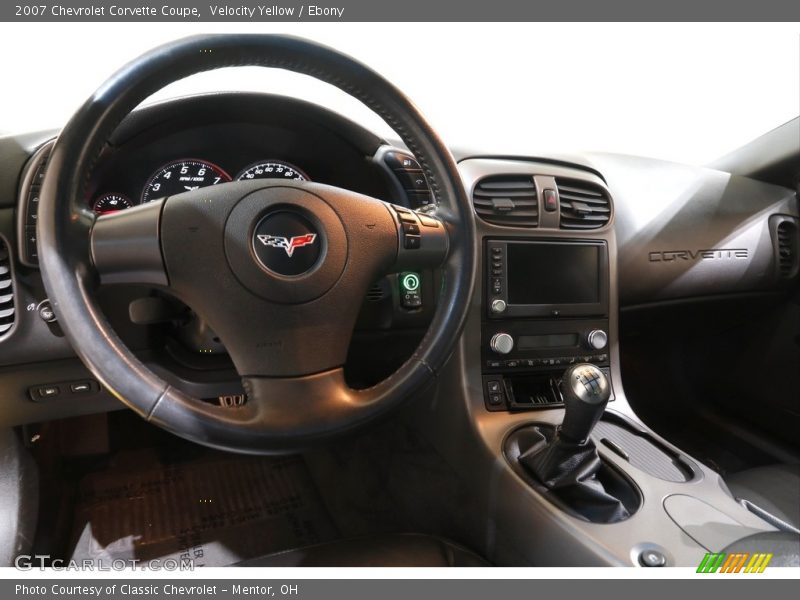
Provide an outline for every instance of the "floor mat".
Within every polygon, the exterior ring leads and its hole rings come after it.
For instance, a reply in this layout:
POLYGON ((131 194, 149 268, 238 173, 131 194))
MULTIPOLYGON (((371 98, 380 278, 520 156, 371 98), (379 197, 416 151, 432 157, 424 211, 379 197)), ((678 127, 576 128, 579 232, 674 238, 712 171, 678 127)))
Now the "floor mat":
POLYGON ((131 468, 112 468, 87 475, 80 482, 76 510, 72 559, 101 561, 105 564, 117 559, 147 561, 157 559, 192 559, 195 566, 222 566, 269 553, 335 539, 338 535, 303 460, 297 457, 254 457, 220 454, 187 462, 167 464, 153 457, 144 461, 148 465, 131 468))

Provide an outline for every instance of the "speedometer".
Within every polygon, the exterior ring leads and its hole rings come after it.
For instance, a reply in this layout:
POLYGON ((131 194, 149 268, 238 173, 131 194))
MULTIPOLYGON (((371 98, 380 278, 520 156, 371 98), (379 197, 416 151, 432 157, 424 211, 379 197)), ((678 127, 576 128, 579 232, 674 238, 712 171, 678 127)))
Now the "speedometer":
POLYGON ((223 169, 205 160, 189 159, 182 159, 168 163, 155 172, 146 183, 142 195, 142 203, 146 203, 156 199, 166 197, 209 186, 231 181, 230 177, 223 169))
POLYGON ((308 176, 299 168, 287 162, 276 160, 268 160, 255 163, 245 168, 237 175, 236 180, 243 181, 257 179, 283 179, 292 180, 309 181, 308 176))

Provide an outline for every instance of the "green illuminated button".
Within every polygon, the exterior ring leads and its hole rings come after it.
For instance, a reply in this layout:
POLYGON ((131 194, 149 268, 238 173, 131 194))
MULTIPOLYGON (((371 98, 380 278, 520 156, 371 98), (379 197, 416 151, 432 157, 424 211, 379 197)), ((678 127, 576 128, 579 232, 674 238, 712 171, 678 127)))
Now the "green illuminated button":
POLYGON ((404 289, 410 291, 416 291, 420 286, 420 280, 419 276, 415 273, 406 273, 401 276, 401 284, 404 289))

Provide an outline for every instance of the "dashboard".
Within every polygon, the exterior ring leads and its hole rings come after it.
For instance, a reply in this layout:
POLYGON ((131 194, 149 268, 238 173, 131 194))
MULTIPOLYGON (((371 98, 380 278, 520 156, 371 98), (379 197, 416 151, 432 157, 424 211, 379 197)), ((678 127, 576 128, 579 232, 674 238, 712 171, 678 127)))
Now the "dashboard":
MULTIPOLYGON (((470 377, 489 411, 528 410, 549 394, 552 373, 574 360, 591 361, 613 373, 618 311, 627 307, 714 295, 786 289, 796 278, 798 266, 785 260, 782 240, 798 226, 793 190, 722 172, 633 157, 599 154, 518 157, 455 151, 462 179, 474 207, 484 266, 474 299, 476 309, 465 335, 470 377)), ((300 179, 344 188, 424 212, 437 210, 418 162, 398 143, 391 143, 326 108, 290 98, 261 94, 222 93, 185 97, 137 109, 124 120, 103 147, 84 192, 85 209, 103 215, 201 187, 223 185, 234 180, 264 178, 300 179)), ((31 391, 92 379, 49 315, 38 265, 36 226, 39 193, 55 131, 0 139, 0 280, 7 303, 0 310, 0 386, 10 397, 3 422, 16 424, 119 408, 117 401, 93 387, 92 394, 42 402, 31 391)), ((226 353, 202 321, 192 317, 190 309, 141 286, 101 286, 98 301, 120 337, 149 367, 197 398, 234 398, 242 392, 226 353)), ((433 315, 442 281, 430 270, 409 278, 394 273, 375 283, 365 296, 347 364, 361 368, 353 377, 358 387, 388 375, 413 352, 433 315), (405 302, 405 281, 415 281, 413 302, 405 302)))
MULTIPOLYGON (((320 106, 289 98, 249 93, 223 93, 193 96, 140 108, 125 119, 102 150, 85 192, 86 207, 101 216, 202 187, 220 185, 236 180, 275 179, 312 181, 352 190, 414 209, 432 206, 431 193, 420 167, 409 153, 391 146, 364 128, 320 106)), ((52 140, 40 146, 26 167, 20 192, 20 222, 18 231, 21 261, 28 266, 37 265, 36 222, 39 185, 45 174, 52 140)))

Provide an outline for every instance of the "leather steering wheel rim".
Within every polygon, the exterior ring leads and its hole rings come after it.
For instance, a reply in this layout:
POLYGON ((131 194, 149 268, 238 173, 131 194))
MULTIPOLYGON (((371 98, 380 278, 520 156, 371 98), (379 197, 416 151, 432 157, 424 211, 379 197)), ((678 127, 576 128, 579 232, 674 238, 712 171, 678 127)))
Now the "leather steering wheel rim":
MULTIPOLYGON (((218 35, 191 37, 156 48, 122 68, 94 93, 64 127, 51 153, 41 197, 38 224, 40 265, 45 286, 63 329, 79 357, 110 392, 145 419, 180 436, 205 445, 235 451, 256 453, 294 450, 348 432, 379 417, 432 382, 453 351, 467 315, 474 284, 477 246, 472 210, 451 154, 410 100, 384 78, 361 63, 330 48, 301 39, 276 35, 218 35), (121 341, 97 305, 94 292, 101 278, 93 254, 94 236, 101 227, 85 201, 85 185, 112 132, 137 105, 167 84, 203 71, 236 66, 258 66, 283 69, 311 76, 342 89, 378 114, 400 136, 421 165, 439 207, 437 216, 447 236, 447 255, 441 267, 443 278, 437 308, 428 330, 413 356, 388 378, 371 388, 356 391, 345 385, 341 368, 296 375, 286 372, 276 377, 242 373, 249 401, 237 408, 222 408, 192 398, 148 369, 121 341)), ((321 186, 292 190, 278 190, 274 184, 241 188, 241 194, 272 196, 295 194, 326 209, 331 196, 342 195, 342 202, 370 212, 370 219, 389 224, 377 202, 321 186)), ((162 204, 158 228, 175 221, 169 210, 188 210, 178 195, 162 204)), ((345 219, 349 258, 370 256, 358 247, 350 224, 345 219)), ((176 280, 165 252, 169 242, 158 238, 166 272, 176 280)), ((231 208, 245 203, 238 198, 230 202, 231 208)))

